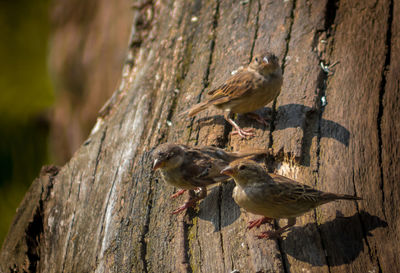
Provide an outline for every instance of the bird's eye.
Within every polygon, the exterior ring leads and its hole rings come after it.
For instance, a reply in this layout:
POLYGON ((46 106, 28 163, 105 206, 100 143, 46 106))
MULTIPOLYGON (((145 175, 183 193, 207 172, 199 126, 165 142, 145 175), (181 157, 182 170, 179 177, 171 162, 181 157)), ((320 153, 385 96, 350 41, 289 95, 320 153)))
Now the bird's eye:
POLYGON ((239 170, 243 170, 247 168, 246 167, 245 165, 241 165, 239 168, 239 170))
POLYGON ((257 58, 256 56, 255 60, 258 64, 259 61, 258 56, 257 58))

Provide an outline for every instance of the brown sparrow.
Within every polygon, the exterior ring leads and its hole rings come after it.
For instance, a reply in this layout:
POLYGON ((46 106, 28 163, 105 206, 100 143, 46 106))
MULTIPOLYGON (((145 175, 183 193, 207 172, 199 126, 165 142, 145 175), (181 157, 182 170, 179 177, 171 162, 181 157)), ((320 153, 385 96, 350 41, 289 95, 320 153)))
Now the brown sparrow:
POLYGON ((208 146, 200 147, 190 147, 185 145, 168 143, 165 143, 158 146, 153 152, 153 170, 160 169, 162 177, 167 183, 176 187, 182 189, 170 197, 173 198, 177 197, 185 192, 185 190, 193 190, 190 193, 192 198, 182 206, 173 212, 173 214, 179 213, 189 207, 194 206, 196 202, 206 197, 207 193, 206 186, 229 179, 229 176, 221 173, 224 168, 228 166, 230 162, 242 158, 260 155, 269 153, 265 150, 261 150, 245 153, 227 152, 220 148, 208 146), (195 190, 200 190, 197 197, 192 196, 195 190))
POLYGON ((238 160, 233 162, 220 173, 234 178, 236 185, 233 192, 233 197, 235 201, 239 206, 252 213, 265 216, 257 220, 250 222, 248 228, 259 227, 261 224, 272 221, 274 219, 285 218, 289 219, 287 225, 274 231, 263 232, 258 238, 274 238, 278 237, 285 231, 296 223, 296 218, 318 206, 338 199, 351 200, 361 200, 361 198, 349 195, 329 193, 320 191, 283 176, 271 173, 267 173, 262 166, 250 160, 238 160))
MULTIPOLYGON (((194 106, 188 110, 184 111, 181 115, 187 114, 190 118, 212 105, 220 109, 225 111, 224 118, 237 130, 232 133, 237 133, 243 138, 246 136, 254 136, 253 129, 245 130, 240 128, 232 119, 234 113, 248 113, 264 107, 267 104, 274 100, 280 93, 282 82, 282 72, 280 67, 278 58, 273 54, 268 52, 254 56, 253 60, 247 67, 240 70, 219 87, 208 92, 211 97, 209 99, 194 106)), ((262 123, 267 124, 265 120, 257 114, 251 113, 252 116, 256 116, 256 120, 262 123)))

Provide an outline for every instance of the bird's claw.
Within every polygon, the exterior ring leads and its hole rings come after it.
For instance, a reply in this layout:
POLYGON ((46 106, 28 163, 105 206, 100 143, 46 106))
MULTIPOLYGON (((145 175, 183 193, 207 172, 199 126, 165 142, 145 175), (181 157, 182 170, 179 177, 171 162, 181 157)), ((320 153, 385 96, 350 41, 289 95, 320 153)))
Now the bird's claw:
POLYGON ((181 190, 180 190, 174 194, 169 197, 172 199, 177 198, 179 196, 183 194, 185 193, 183 192, 187 191, 183 189, 181 190))
POLYGON ((264 217, 260 218, 256 220, 249 221, 249 223, 247 224, 249 224, 247 228, 250 230, 251 229, 254 227, 259 228, 262 224, 267 223, 271 223, 271 222, 273 219, 267 217, 264 217))
POLYGON ((254 130, 253 128, 247 129, 238 128, 236 131, 232 131, 231 134, 232 135, 237 135, 237 134, 242 138, 246 138, 246 136, 255 136, 254 130))
POLYGON ((256 113, 248 113, 246 114, 249 118, 253 119, 259 123, 265 125, 265 126, 269 126, 269 123, 266 122, 270 120, 264 118, 260 115, 256 113))
POLYGON ((171 213, 174 214, 172 215, 178 214, 184 211, 188 208, 190 207, 194 207, 196 203, 197 200, 190 200, 188 201, 183 205, 171 213))

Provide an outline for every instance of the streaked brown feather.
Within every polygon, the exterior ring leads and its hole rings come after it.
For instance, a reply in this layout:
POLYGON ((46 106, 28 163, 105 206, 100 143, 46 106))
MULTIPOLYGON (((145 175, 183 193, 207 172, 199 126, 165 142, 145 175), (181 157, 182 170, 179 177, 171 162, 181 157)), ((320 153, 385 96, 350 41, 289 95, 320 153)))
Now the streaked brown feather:
POLYGON ((233 76, 233 77, 217 88, 210 91, 207 93, 212 97, 208 101, 214 103, 212 104, 217 104, 229 101, 230 100, 239 98, 241 97, 254 88, 254 77, 255 79, 254 73, 250 72, 247 70, 242 70, 233 76), (224 101, 220 100, 222 98, 230 98, 224 101))
POLYGON ((269 150, 258 150, 247 152, 228 152, 216 147, 209 146, 199 147, 192 147, 180 144, 165 143, 158 146, 154 152, 154 158, 156 159, 163 160, 159 157, 166 159, 167 164, 161 171, 166 182, 180 188, 189 189, 194 189, 198 187, 203 187, 229 179, 229 176, 221 174, 221 170, 227 166, 233 161, 242 158, 260 155, 261 154, 267 154, 269 150), (182 163, 178 166, 171 167, 168 163, 168 158, 172 158, 177 155, 182 159, 182 163))
POLYGON ((273 54, 269 52, 254 55, 252 62, 247 67, 240 70, 223 84, 208 92, 209 98, 204 101, 193 106, 179 115, 180 116, 186 115, 192 117, 211 106, 214 106, 225 111, 225 119, 232 124, 242 137, 246 135, 237 124, 233 125, 233 121, 230 116, 233 113, 241 114, 251 112, 260 109, 275 99, 279 95, 282 84, 282 72, 280 67, 278 58, 273 54), (268 62, 264 62, 264 58, 268 58, 268 62))
POLYGON ((250 212, 263 215, 267 217, 276 218, 290 218, 299 216, 316 207, 325 203, 340 199, 349 200, 360 200, 360 198, 349 195, 329 193, 317 190, 307 185, 302 184, 291 179, 283 176, 266 172, 261 166, 254 162, 247 160, 238 160, 230 164, 231 168, 234 168, 233 177, 237 185, 234 191, 233 197, 238 204, 250 212))

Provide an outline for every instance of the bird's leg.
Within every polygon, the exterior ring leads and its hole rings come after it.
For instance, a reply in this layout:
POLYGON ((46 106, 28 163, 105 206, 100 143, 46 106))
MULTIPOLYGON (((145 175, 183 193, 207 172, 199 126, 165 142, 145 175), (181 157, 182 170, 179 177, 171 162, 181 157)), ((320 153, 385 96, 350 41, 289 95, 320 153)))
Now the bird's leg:
POLYGON ((258 239, 266 238, 267 239, 271 239, 276 238, 276 239, 280 238, 282 233, 284 232, 289 228, 295 225, 296 221, 296 218, 289 218, 288 221, 287 225, 274 231, 265 231, 258 235, 257 236, 258 239))
POLYGON ((183 194, 185 194, 183 193, 187 190, 183 189, 181 190, 180 190, 174 194, 169 197, 172 199, 173 199, 183 194))
POLYGON ((174 214, 179 214, 179 213, 184 211, 188 208, 190 207, 194 207, 196 203, 199 200, 196 198, 192 199, 191 199, 184 203, 184 205, 183 205, 171 213, 174 214))
POLYGON ((189 190, 189 199, 180 207, 171 213, 173 214, 177 214, 184 211, 188 208, 190 207, 194 207, 199 200, 204 199, 207 195, 207 190, 205 187, 201 187, 196 190, 199 192, 199 196, 198 194, 197 197, 195 191, 191 190, 189 190))
POLYGON ((262 224, 269 223, 270 223, 274 220, 271 218, 266 217, 262 217, 256 220, 249 221, 249 223, 247 224, 249 224, 247 228, 250 229, 254 228, 252 227, 256 227, 259 228, 262 224))
POLYGON ((232 135, 239 134, 240 137, 244 138, 247 136, 252 136, 256 135, 252 132, 255 130, 251 128, 246 130, 239 127, 232 119, 232 113, 230 112, 225 112, 224 116, 225 120, 227 120, 236 130, 231 133, 232 135))
POLYGON ((245 115, 250 118, 255 120, 260 123, 266 126, 269 126, 268 122, 267 124, 267 119, 264 118, 260 115, 254 112, 248 112, 250 113, 246 113, 245 115))

